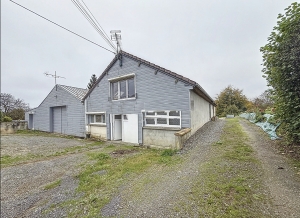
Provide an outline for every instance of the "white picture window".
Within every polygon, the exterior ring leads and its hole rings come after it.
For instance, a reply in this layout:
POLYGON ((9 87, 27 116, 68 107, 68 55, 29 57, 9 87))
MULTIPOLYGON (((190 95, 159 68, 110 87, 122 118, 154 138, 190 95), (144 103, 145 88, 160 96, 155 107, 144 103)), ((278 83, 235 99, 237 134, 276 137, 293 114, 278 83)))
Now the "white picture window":
POLYGON ((181 127, 181 111, 148 111, 146 112, 145 113, 145 126, 153 126, 172 127, 181 127))
POLYGON ((134 77, 132 77, 130 78, 121 80, 113 82, 111 82, 111 92, 112 100, 127 99, 131 99, 136 97, 136 94, 134 77))

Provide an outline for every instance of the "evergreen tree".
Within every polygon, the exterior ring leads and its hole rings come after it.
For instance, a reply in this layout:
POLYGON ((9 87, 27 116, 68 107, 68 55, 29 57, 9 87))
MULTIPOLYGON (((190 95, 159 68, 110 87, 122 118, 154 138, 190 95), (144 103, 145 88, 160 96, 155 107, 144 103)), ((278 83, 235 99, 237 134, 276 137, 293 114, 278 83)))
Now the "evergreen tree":
POLYGON ((97 78, 95 74, 94 73, 91 77, 90 81, 87 86, 88 89, 91 89, 96 82, 97 80, 97 78))

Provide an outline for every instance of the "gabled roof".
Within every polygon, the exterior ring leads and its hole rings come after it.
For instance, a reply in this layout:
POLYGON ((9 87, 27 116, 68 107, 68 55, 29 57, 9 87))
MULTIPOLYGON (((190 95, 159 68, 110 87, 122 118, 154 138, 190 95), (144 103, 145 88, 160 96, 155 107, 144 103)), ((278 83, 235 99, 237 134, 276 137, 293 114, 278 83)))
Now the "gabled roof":
POLYGON ((89 95, 106 74, 119 58, 120 55, 129 58, 149 67, 152 68, 157 71, 165 74, 179 80, 188 85, 192 86, 194 91, 199 95, 212 104, 215 105, 214 101, 200 85, 196 82, 176 73, 159 66, 133 55, 128 53, 124 51, 119 51, 121 52, 114 57, 114 58, 104 71, 99 77, 96 82, 93 86, 86 94, 82 99, 83 101, 89 95))
POLYGON ((61 85, 57 85, 77 98, 77 99, 82 100, 85 95, 87 94, 88 90, 86 89, 73 87, 69 86, 61 85))

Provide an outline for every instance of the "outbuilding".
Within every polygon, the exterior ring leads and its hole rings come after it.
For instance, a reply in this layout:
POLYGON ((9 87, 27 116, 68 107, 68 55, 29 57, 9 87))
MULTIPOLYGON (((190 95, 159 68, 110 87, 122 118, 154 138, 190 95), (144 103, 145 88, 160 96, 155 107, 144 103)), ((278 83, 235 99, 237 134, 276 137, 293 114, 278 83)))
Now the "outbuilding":
POLYGON ((34 130, 38 130, 76 136, 81 137, 85 137, 85 110, 83 102, 82 104, 82 99, 85 95, 87 93, 87 89, 78 88, 69 86, 61 85, 56 84, 51 91, 38 107, 31 110, 25 113, 25 119, 28 123, 28 128, 34 130))

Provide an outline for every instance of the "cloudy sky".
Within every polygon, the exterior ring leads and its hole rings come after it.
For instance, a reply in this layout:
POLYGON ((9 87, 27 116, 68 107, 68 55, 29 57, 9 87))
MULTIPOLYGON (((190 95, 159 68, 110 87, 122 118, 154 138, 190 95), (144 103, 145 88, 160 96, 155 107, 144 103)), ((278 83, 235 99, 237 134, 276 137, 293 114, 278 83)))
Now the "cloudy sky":
MULTIPOLYGON (((237 88, 242 89, 248 98, 253 98, 261 94, 267 87, 261 71, 262 58, 259 48, 267 43, 267 39, 276 23, 278 13, 284 13, 284 9, 294 1, 284 0, 162 0, 113 0, 83 0, 108 35, 111 30, 122 30, 122 49, 125 51, 196 81, 214 98, 223 89, 230 84, 237 88)), ((38 106, 54 86, 54 79, 45 76, 44 72, 52 73, 56 72, 67 79, 58 79, 59 84, 85 88, 92 74, 100 75, 113 58, 113 54, 90 43, 48 22, 16 5, 8 0, 1 0, 1 92, 8 93, 22 99, 33 107, 38 106)), ((106 43, 87 21, 70 0, 13 0, 18 3, 43 16, 105 47, 109 48, 106 43)))

